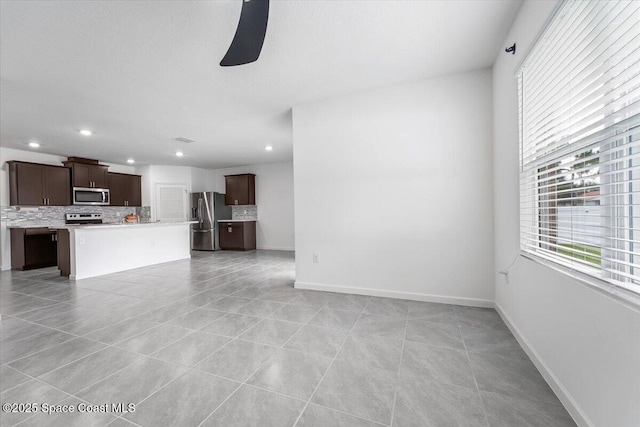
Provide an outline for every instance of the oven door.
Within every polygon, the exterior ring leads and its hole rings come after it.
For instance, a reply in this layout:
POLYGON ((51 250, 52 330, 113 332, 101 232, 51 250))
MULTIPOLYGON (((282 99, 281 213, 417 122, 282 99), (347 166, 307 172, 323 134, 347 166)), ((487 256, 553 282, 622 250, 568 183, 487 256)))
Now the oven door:
POLYGON ((110 205, 109 194, 109 189, 86 188, 74 187, 73 190, 73 205, 110 205))

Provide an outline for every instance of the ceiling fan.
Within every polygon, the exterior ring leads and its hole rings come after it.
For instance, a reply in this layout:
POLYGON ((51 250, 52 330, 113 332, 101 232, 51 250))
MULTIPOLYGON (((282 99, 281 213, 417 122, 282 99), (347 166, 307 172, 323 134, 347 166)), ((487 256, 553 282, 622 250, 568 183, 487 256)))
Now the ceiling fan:
POLYGON ((247 64, 257 60, 261 51, 266 33, 269 8, 269 0, 243 0, 241 13, 237 29, 231 44, 227 52, 220 63, 223 67, 247 64))

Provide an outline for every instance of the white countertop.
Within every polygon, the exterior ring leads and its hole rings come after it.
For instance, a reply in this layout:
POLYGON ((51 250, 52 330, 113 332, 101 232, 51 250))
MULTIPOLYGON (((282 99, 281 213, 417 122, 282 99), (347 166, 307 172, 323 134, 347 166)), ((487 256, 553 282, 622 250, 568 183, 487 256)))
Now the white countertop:
MULTIPOLYGON (((185 221, 181 222, 150 222, 128 223, 114 223, 92 224, 65 224, 62 222, 46 222, 42 223, 32 222, 26 222, 22 224, 18 224, 8 225, 7 228, 12 229, 46 228, 56 229, 85 228, 123 227, 144 226, 163 226, 183 224, 190 224, 197 223, 197 221, 185 221)), ((219 223, 240 222, 256 222, 256 220, 249 220, 231 219, 229 220, 218 220, 219 223)))
POLYGON ((51 228, 59 226, 64 226, 64 223, 54 223, 48 222, 46 223, 30 223, 18 224, 8 225, 7 228, 10 229, 19 229, 40 228, 51 228))
POLYGON ((49 227, 56 229, 93 229, 116 228, 148 227, 161 227, 166 226, 187 225, 198 222, 194 221, 165 222, 156 222, 147 222, 125 223, 114 223, 92 224, 81 224, 77 225, 71 224, 66 224, 49 227))
POLYGON ((53 223, 48 223, 40 224, 30 223, 11 225, 7 226, 8 229, 15 228, 21 229, 32 228, 68 229, 108 228, 137 227, 162 226, 187 225, 187 224, 198 223, 195 221, 183 221, 179 222, 147 222, 125 223, 114 223, 92 224, 75 224, 53 223))

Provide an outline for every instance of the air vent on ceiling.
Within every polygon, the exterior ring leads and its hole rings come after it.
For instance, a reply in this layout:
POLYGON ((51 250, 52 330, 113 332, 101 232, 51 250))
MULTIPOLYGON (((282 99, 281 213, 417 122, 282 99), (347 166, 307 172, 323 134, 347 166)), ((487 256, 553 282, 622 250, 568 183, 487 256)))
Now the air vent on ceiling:
POLYGON ((175 141, 187 143, 192 143, 196 141, 183 137, 178 137, 174 139, 177 140, 175 141))

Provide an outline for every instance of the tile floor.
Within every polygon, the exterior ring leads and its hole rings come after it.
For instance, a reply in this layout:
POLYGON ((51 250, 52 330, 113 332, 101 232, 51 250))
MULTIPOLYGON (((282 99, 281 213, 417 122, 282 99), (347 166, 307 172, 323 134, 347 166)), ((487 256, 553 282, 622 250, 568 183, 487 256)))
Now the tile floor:
POLYGON ((72 405, 135 404, 135 411, 83 412, 46 414, 0 413, 1 426, 44 426, 332 426, 574 426, 573 421, 494 310, 293 289, 294 266, 293 253, 261 251, 248 253, 196 252, 191 260, 176 262, 71 283, 59 277, 55 269, 0 273, 1 340, 0 345, 0 400, 4 403, 46 403, 52 405, 72 405))

